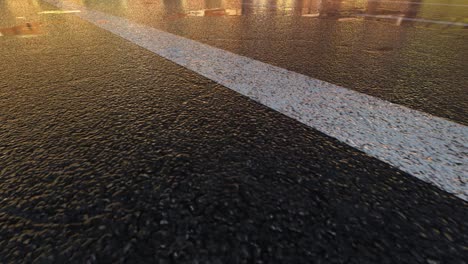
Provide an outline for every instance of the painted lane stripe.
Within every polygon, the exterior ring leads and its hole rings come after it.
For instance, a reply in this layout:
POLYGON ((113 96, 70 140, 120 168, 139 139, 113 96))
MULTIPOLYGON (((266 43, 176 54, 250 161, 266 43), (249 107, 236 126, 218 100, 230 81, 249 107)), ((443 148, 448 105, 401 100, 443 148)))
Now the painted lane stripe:
POLYGON ((464 4, 449 4, 445 3, 429 2, 420 2, 402 1, 393 1, 375 0, 367 0, 370 2, 386 3, 393 4, 399 4, 418 5, 428 5, 439 6, 458 7, 468 7, 468 5, 464 4))
MULTIPOLYGON (((431 2, 425 3, 427 2, 422 2, 400 1, 394 1, 372 0, 366 0, 369 2, 376 2, 382 4, 382 3, 393 4, 415 5, 428 6, 426 5, 436 6, 457 7, 468 7, 468 5, 464 4, 452 4, 431 2)), ((273 7, 274 8, 293 8, 296 6, 292 5, 282 5, 268 4, 246 3, 242 3, 243 6, 247 6, 263 8, 273 7)))
POLYGON ((216 48, 153 28, 135 23, 123 18, 84 8, 65 0, 43 0, 62 9, 69 10, 81 9, 82 12, 75 15, 182 66, 284 114, 390 164, 420 179, 431 183, 468 201, 468 167, 468 127, 341 87, 216 48), (104 19, 109 23, 98 23, 104 19))
POLYGON ((365 17, 370 17, 377 18, 394 20, 401 21, 401 20, 418 22, 425 23, 429 23, 446 25, 457 26, 468 27, 468 23, 456 22, 445 21, 433 20, 417 18, 409 18, 400 16, 384 15, 375 15, 361 14, 357 14, 354 16, 365 17))
POLYGON ((46 10, 48 11, 43 11, 37 13, 39 14, 63 14, 78 13, 82 11, 79 10, 46 10))

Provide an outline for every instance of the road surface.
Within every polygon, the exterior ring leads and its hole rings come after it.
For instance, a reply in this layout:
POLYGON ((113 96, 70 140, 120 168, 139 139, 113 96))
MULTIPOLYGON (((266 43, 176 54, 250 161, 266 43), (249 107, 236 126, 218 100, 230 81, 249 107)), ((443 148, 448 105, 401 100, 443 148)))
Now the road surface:
POLYGON ((466 263, 468 254, 467 152, 467 43, 466 17, 468 6, 462 1, 417 2, 391 1, 362 1, 336 2, 299 1, 134 0, 120 1, 100 0, 2 0, 0 6, 0 263, 441 263, 466 263), (369 127, 348 131, 360 126, 346 121, 353 113, 366 114, 369 127), (289 95, 313 101, 302 108, 289 95), (313 105, 330 102, 319 109, 337 112, 319 115, 313 105), (275 94, 292 104, 283 107, 275 94), (375 133, 362 133, 370 127, 376 128, 375 133), (174 41, 162 50, 163 41, 174 41), (314 88, 300 89, 304 83, 314 88))

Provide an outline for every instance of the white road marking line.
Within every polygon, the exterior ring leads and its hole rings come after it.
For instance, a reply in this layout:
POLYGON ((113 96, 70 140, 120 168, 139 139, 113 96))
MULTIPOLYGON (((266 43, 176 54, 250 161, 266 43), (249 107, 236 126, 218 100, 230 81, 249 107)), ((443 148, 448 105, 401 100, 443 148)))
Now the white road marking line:
POLYGON ((415 18, 409 18, 400 16, 382 15, 376 15, 360 14, 356 14, 356 16, 365 17, 369 17, 387 19, 391 19, 399 21, 404 20, 409 21, 420 22, 438 24, 457 26, 459 26, 468 27, 467 23, 458 22, 442 21, 425 19, 415 18))
MULTIPOLYGON (((468 5, 464 4, 449 4, 445 3, 427 2, 429 3, 424 2, 420 2, 400 1, 393 1, 373 0, 366 0, 369 2, 387 3, 394 4, 398 4, 419 5, 428 5, 437 6, 458 7, 468 7, 468 5)), ((296 7, 293 5, 282 5, 262 4, 246 3, 242 3, 243 6, 247 6, 258 7, 262 8, 265 7, 277 7, 281 8, 288 7, 296 7)))
POLYGON ((419 2, 401 1, 392 1, 374 0, 367 0, 370 2, 386 3, 397 4, 419 5, 428 5, 439 6, 458 7, 468 7, 468 5, 462 4, 449 4, 445 3, 427 2, 419 2))
POLYGON ((468 201, 468 127, 341 87, 216 48, 122 18, 85 8, 65 0, 43 0, 63 9, 81 9, 77 16, 182 66, 214 81, 337 139, 368 154, 386 162, 420 179, 431 183, 468 201), (109 23, 98 23, 104 19, 109 23))
POLYGON ((39 14, 65 14, 78 13, 82 11, 79 10, 49 10, 47 11, 43 11, 37 13, 39 14))

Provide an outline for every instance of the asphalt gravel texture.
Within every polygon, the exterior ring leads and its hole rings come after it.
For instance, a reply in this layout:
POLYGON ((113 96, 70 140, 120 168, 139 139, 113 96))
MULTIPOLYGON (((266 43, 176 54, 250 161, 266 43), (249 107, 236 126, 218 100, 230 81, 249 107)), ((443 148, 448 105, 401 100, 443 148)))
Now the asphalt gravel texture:
POLYGON ((43 22, 48 34, 37 38, 0 38, 1 65, 0 70, 0 263, 312 263, 468 263, 468 203, 436 188, 217 84, 72 16, 54 16, 43 22))
MULTIPOLYGON (((90 0, 83 3, 86 7, 125 18, 235 53, 341 86, 463 124, 468 126, 468 53, 466 48, 468 37, 468 30, 459 26, 440 25, 428 23, 404 23, 400 26, 395 25, 395 20, 368 20, 356 19, 355 15, 361 15, 367 11, 359 9, 346 9, 335 17, 323 18, 303 17, 293 12, 287 15, 286 7, 302 7, 302 0, 288 1, 289 4, 268 1, 262 4, 251 0, 231 1, 206 0, 204 5, 196 5, 194 1, 184 5, 179 1, 165 1, 163 6, 151 1, 133 1, 124 6, 101 0, 90 0), (243 16, 216 16, 200 17, 183 15, 194 9, 233 8, 241 8, 243 16), (344 21, 338 21, 341 18, 349 19, 344 21)), ((444 6, 437 6, 440 11, 427 14, 451 14, 449 10, 443 10, 444 6)), ((420 16, 435 6, 422 4, 420 16)), ((460 7, 455 9, 459 17, 467 7, 460 7)), ((394 3, 393 9, 400 3, 400 9, 405 11, 404 2, 394 3)), ((442 4, 458 4, 445 0, 438 0, 442 4)), ((424 17, 430 20, 440 20, 434 17, 424 17)), ((354 1, 350 0, 347 5, 352 5, 354 1)))

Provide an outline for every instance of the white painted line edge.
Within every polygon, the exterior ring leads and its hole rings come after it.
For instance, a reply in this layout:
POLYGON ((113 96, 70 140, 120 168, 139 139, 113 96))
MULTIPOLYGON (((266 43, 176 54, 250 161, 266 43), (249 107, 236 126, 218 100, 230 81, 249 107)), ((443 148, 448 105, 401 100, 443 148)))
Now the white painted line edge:
POLYGON ((468 201, 468 127, 440 118, 325 82, 216 48, 147 26, 141 25, 122 18, 85 8, 65 0, 42 0, 63 9, 81 9, 82 12, 75 15, 182 66, 301 122, 368 154, 392 165, 422 180, 433 184, 468 201), (101 24, 102 19, 110 22, 101 24))
POLYGON ((367 0, 370 2, 386 3, 393 4, 399 4, 418 5, 431 5, 438 6, 457 7, 468 7, 468 5, 462 4, 449 4, 445 3, 429 2, 420 2, 402 1, 394 1, 376 0, 367 0))
POLYGON ((359 14, 354 16, 363 17, 369 17, 385 19, 401 20, 417 22, 425 23, 429 23, 446 25, 457 26, 468 27, 468 23, 456 22, 444 21, 434 20, 415 18, 409 18, 401 16, 383 15, 376 15, 362 14, 359 14))
MULTIPOLYGON (((397 4, 418 5, 430 5, 437 6, 458 7, 468 7, 468 5, 462 4, 450 4, 442 3, 420 2, 400 1, 393 1, 373 0, 366 0, 369 2, 385 3, 392 4, 397 4)), ((280 6, 281 8, 279 9, 286 7, 286 8, 290 8, 292 6, 284 6, 272 4, 268 4, 248 3, 244 3, 241 5, 245 6, 258 7, 262 8, 269 7, 276 7, 280 6)))
POLYGON ((79 10, 46 10, 48 11, 43 11, 37 13, 39 14, 70 14, 82 12, 79 10))

